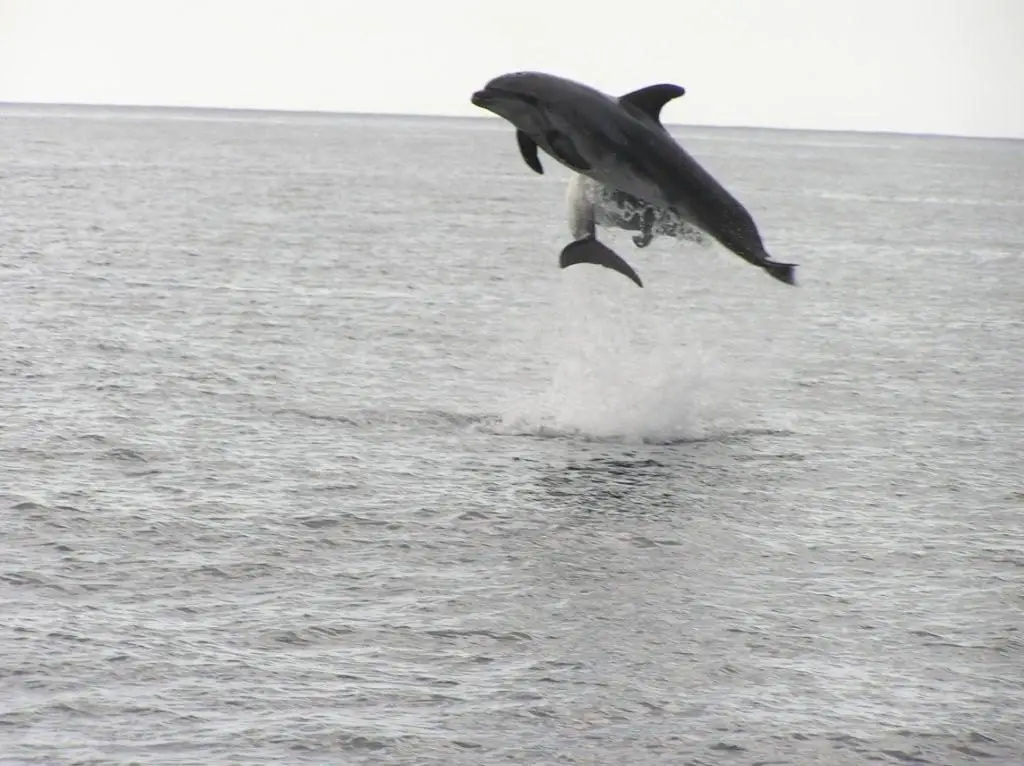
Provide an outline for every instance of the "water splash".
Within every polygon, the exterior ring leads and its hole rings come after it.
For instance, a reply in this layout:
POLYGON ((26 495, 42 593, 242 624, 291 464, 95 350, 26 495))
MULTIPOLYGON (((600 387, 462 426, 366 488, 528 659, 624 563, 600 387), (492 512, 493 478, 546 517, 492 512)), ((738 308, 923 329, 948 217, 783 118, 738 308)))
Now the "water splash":
POLYGON ((611 298, 622 293, 588 288, 596 283, 583 278, 565 283, 544 349, 553 366, 550 383, 540 394, 508 402, 498 427, 506 432, 649 443, 701 440, 744 427, 747 405, 743 401, 744 389, 750 385, 752 371, 739 372, 721 358, 699 335, 681 321, 668 326, 654 322, 656 312, 644 311, 645 297, 611 298))

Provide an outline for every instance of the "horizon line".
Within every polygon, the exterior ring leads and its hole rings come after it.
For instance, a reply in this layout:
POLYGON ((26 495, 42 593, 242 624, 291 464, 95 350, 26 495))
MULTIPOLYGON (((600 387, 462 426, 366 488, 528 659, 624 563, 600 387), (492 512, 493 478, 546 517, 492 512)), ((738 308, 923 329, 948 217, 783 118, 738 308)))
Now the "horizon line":
MULTIPOLYGON (((46 101, 12 101, 0 100, 0 109, 8 107, 66 107, 88 109, 190 111, 197 112, 224 112, 305 116, 343 116, 480 120, 502 120, 502 118, 488 114, 472 115, 407 112, 388 112, 324 109, 298 109, 280 108, 188 105, 46 101)), ((930 132, 917 132, 895 129, 823 128, 786 127, 769 125, 690 123, 668 122, 665 127, 693 127, 719 129, 760 130, 799 132, 845 133, 942 138, 955 138, 985 140, 1024 140, 1024 136, 965 134, 930 132)))

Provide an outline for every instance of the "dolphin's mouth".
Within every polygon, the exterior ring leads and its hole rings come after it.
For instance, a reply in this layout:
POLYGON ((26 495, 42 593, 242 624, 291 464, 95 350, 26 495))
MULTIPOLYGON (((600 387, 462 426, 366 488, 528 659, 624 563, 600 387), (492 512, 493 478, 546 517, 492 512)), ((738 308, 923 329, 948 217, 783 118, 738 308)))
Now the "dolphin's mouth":
POLYGON ((497 103, 503 102, 514 101, 522 102, 535 107, 538 105, 538 99, 531 95, 492 86, 488 86, 483 89, 474 92, 471 98, 471 103, 476 106, 488 109, 497 103))
POLYGON ((480 107, 487 108, 502 101, 512 100, 517 98, 518 94, 490 86, 486 87, 473 93, 471 100, 473 104, 480 107))

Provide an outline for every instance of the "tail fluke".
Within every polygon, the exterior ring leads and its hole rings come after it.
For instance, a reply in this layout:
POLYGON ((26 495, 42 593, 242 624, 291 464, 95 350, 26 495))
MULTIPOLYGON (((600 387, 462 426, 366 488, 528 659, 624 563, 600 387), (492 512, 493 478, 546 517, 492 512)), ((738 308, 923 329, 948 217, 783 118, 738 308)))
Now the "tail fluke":
POLYGON ((639 286, 643 287, 641 280, 632 267, 613 251, 593 237, 585 237, 569 244, 562 251, 560 257, 560 267, 564 269, 572 265, 580 263, 589 263, 605 267, 624 275, 639 286))
POLYGON ((771 276, 789 285, 796 285, 795 278, 795 272, 796 264, 789 264, 770 261, 766 261, 763 267, 771 276))

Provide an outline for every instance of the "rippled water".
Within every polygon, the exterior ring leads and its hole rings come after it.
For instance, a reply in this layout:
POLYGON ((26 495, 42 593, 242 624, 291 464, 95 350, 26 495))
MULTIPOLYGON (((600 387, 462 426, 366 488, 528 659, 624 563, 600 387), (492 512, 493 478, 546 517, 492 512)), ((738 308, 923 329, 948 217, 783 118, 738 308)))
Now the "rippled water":
POLYGON ((541 178, 522 165, 508 124, 494 121, 5 107, 0 124, 0 514, 0 763, 287 764, 1018 764, 1024 761, 1024 496, 1022 362, 1024 343, 1024 143, 848 134, 679 129, 676 134, 751 208, 776 259, 800 263, 798 289, 781 285, 727 252, 663 239, 636 251, 625 233, 603 233, 643 276, 645 290, 604 269, 556 266, 565 235, 564 174, 552 161, 541 178))

